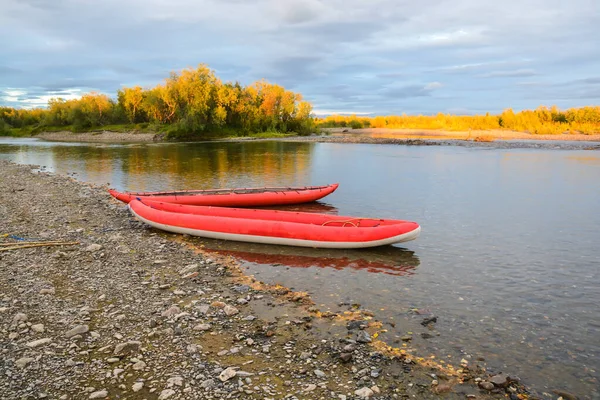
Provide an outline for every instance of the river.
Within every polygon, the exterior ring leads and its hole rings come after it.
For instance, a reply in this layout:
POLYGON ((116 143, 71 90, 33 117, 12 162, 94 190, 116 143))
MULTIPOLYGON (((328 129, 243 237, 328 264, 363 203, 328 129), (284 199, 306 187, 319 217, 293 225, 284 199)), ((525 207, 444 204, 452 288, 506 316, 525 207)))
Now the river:
POLYGON ((553 398, 552 389, 566 390, 584 399, 599 399, 600 339, 600 155, 599 151, 445 146, 413 146, 267 141, 228 143, 132 144, 111 145, 43 142, 32 139, 0 139, 0 158, 19 163, 41 165, 47 170, 71 175, 80 180, 132 191, 195 188, 312 185, 340 182, 339 190, 318 203, 291 209, 370 217, 406 219, 420 222, 423 231, 416 241, 364 251, 327 251, 212 241, 203 242, 207 248, 239 258, 246 272, 267 283, 277 283, 309 293, 320 308, 340 312, 353 304, 373 311, 388 331, 381 338, 398 347, 406 340, 423 355, 431 355, 457 365, 462 358, 472 363, 485 362, 491 370, 517 376, 539 396, 553 398), (432 314, 439 318, 430 330, 419 322, 432 314))

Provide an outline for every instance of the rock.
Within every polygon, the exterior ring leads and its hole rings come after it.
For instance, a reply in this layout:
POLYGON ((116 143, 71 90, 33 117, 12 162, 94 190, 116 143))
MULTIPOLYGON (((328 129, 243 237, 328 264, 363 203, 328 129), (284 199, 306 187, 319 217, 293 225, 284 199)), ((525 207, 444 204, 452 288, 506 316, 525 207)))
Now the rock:
POLYGON ((179 386, 179 387, 183 386, 183 378, 180 376, 174 376, 176 377, 172 377, 167 380, 167 387, 179 386))
POLYGON ((508 385, 509 381, 508 376, 504 374, 499 374, 490 378, 489 381, 497 387, 505 387, 508 385))
POLYGON ((236 377, 246 378, 252 376, 256 374, 244 371, 236 371, 236 377))
POLYGON ((65 337, 68 338, 85 333, 89 332, 89 327, 86 325, 78 325, 73 328, 65 333, 65 337))
POLYGON ((33 361, 34 361, 34 358, 23 357, 25 358, 21 358, 16 361, 15 362, 15 366, 19 368, 23 368, 33 361))
POLYGON ((167 317, 168 318, 173 317, 181 313, 181 311, 179 307, 175 305, 174 305, 169 308, 161 313, 162 318, 163 317, 167 317))
POLYGON ((34 325, 33 325, 29 328, 34 332, 39 333, 43 333, 45 330, 45 328, 43 324, 36 324, 34 325))
POLYGON ((371 336, 370 336, 368 332, 364 331, 359 331, 357 335, 357 337, 356 341, 360 343, 368 343, 372 342, 371 336))
POLYGON ((215 384, 214 380, 212 379, 206 379, 200 383, 200 386, 205 389, 207 389, 212 388, 215 384))
POLYGON ((347 330, 363 329, 367 327, 369 322, 360 320, 358 321, 351 321, 347 323, 347 330))
POLYGON ((90 252, 96 252, 102 249, 103 248, 102 245, 98 244, 91 244, 85 248, 85 251, 90 252))
POLYGON ((239 310, 233 306, 227 305, 224 307, 224 311, 227 316, 231 316, 239 313, 239 310))
POLYGON ((133 392, 137 392, 141 390, 143 388, 144 384, 143 382, 136 382, 136 383, 132 385, 132 388, 133 392))
POLYGON ((187 279, 191 279, 196 277, 200 274, 197 272, 192 272, 183 276, 182 277, 182 278, 187 279))
POLYGON ((314 384, 308 384, 304 389, 305 392, 309 392, 314 390, 318 387, 314 384))
POLYGON ((352 354, 350 353, 341 353, 340 356, 341 361, 345 363, 346 363, 352 360, 352 354))
POLYGON ((207 314, 209 310, 210 306, 206 304, 202 304, 198 306, 197 305, 197 309, 200 314, 207 314))
POLYGON ((26 314, 22 313, 17 313, 13 318, 13 323, 23 322, 27 321, 28 318, 26 314))
POLYGON ((485 381, 479 382, 479 387, 485 390, 492 391, 495 387, 491 382, 485 381))
POLYGON ((201 348, 202 347, 196 344, 191 344, 186 347, 186 351, 191 354, 195 354, 199 352, 201 348))
POLYGON ((424 332, 420 334, 423 339, 428 339, 433 337, 434 336, 429 333, 425 332, 424 332))
POLYGON ((138 371, 140 371, 147 367, 145 362, 140 360, 141 361, 137 361, 134 365, 133 363, 132 369, 138 371))
POLYGON ((432 323, 436 323, 438 318, 437 316, 433 316, 431 317, 425 318, 421 323, 421 325, 425 326, 432 323))
POLYGON ((29 342, 26 345, 27 347, 34 348, 42 346, 47 344, 51 342, 51 339, 49 338, 44 338, 42 339, 41 339, 29 342))
POLYGON ((223 382, 225 382, 232 378, 236 376, 236 371, 234 368, 230 367, 221 372, 219 376, 219 379, 223 382))
POLYGON ((314 370, 314 374, 318 377, 321 378, 325 378, 326 376, 326 375, 323 371, 316 369, 318 370, 314 370))
POLYGON ((104 390, 96 391, 90 394, 89 399, 100 399, 105 398, 108 396, 108 392, 106 389, 102 389, 104 390))
POLYGON ((169 398, 175 394, 176 393, 174 390, 170 389, 164 389, 160 394, 158 398, 158 400, 164 400, 169 398))
POLYGON ((441 384, 436 387, 435 392, 440 394, 443 393, 447 393, 452 391, 452 387, 450 385, 446 384, 441 384))
POLYGON ((211 325, 206 323, 202 323, 195 326, 194 326, 193 330, 200 331, 207 331, 211 329, 211 325))
POLYGON ((356 396, 357 396, 360 398, 369 398, 374 395, 374 391, 367 387, 362 387, 364 388, 359 389, 354 392, 356 396))
POLYGON ((141 342, 137 341, 129 341, 129 342, 117 344, 115 347, 114 354, 117 355, 127 355, 132 353, 138 351, 141 345, 141 342))
POLYGON ((45 288, 41 289, 39 293, 42 295, 49 295, 47 294, 54 295, 55 293, 55 288, 53 287, 51 288, 45 288))
POLYGON ((251 290, 250 286, 246 285, 237 285, 232 288, 232 289, 237 292, 240 293, 246 293, 250 291, 251 290))
POLYGON ((344 352, 354 352, 352 351, 356 350, 356 345, 351 343, 352 344, 347 344, 343 349, 344 352))
POLYGON ((561 397, 566 400, 578 400, 577 396, 574 395, 568 392, 558 389, 553 389, 552 392, 557 395, 561 397))

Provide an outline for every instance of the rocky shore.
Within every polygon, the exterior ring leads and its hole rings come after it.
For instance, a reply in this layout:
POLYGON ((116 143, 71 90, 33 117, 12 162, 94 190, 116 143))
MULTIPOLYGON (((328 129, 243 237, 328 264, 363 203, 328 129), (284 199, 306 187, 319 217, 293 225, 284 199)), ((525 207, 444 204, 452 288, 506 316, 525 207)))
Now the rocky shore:
MULTIPOLYGON (((306 294, 266 285, 242 274, 234 261, 215 258, 194 247, 190 238, 158 232, 132 219, 126 207, 109 197, 105 187, 96 187, 68 178, 0 160, 0 382, 0 399, 283 399, 357 399, 368 398, 395 399, 523 399, 532 398, 514 377, 487 371, 483 362, 471 358, 453 366, 420 358, 418 349, 389 347, 377 339, 383 331, 375 313, 355 308, 342 315, 321 314, 306 294), (331 320, 346 321, 341 335, 331 333, 331 320), (44 245, 49 241, 69 243, 61 246, 44 245)), ((423 323, 436 324, 434 318, 423 323)))
POLYGON ((68 131, 60 131, 58 132, 43 132, 35 136, 38 137, 37 138, 50 141, 75 142, 88 142, 92 143, 96 142, 111 143, 139 143, 160 141, 160 135, 153 133, 131 132, 124 132, 102 131, 93 132, 75 133, 68 131))

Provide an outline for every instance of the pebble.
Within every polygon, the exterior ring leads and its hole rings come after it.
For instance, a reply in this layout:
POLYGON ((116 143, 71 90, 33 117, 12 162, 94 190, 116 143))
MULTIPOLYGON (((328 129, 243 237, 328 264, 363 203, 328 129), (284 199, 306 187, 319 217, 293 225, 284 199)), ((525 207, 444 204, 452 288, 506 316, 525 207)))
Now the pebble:
POLYGON ((47 344, 51 342, 52 340, 49 338, 42 338, 44 339, 40 339, 33 341, 27 343, 26 346, 32 348, 36 348, 47 344))
POLYGON ((318 370, 314 370, 314 374, 318 377, 321 378, 325 378, 326 376, 326 375, 323 371, 316 369, 318 370))
POLYGON ((308 384, 304 389, 305 393, 306 392, 314 391, 317 387, 317 385, 313 384, 308 384))
POLYGON ((224 311, 227 316, 231 316, 239 313, 239 310, 233 306, 227 305, 224 307, 224 311))
POLYGON ((230 367, 221 372, 219 376, 219 379, 223 382, 225 382, 232 378, 236 376, 236 371, 234 368, 230 367))
POLYGON ((494 389, 495 387, 491 382, 485 381, 481 381, 483 382, 479 382, 478 386, 479 385, 482 389, 490 391, 494 389))
POLYGON ((355 391, 354 394, 360 398, 369 398, 374 395, 374 394, 373 390, 367 387, 363 387, 355 391))
POLYGON ((509 377, 504 374, 498 374, 496 375, 491 377, 489 380, 491 383, 498 387, 505 387, 509 384, 508 378, 509 377))
POLYGON ((174 390, 170 389, 164 389, 160 394, 158 398, 158 400, 164 400, 169 398, 175 394, 176 393, 174 390))
POLYGON ((133 392, 137 392, 141 390, 144 386, 144 383, 142 382, 136 382, 136 383, 132 385, 132 388, 133 392))
POLYGON ((141 345, 141 342, 137 341, 129 341, 129 342, 117 344, 115 347, 114 354, 117 355, 126 355, 138 351, 141 345))
POLYGON ((104 390, 96 391, 90 394, 89 399, 100 399, 104 398, 108 396, 108 392, 106 389, 102 389, 104 390))
POLYGON ((29 328, 34 332, 39 333, 43 333, 45 330, 45 328, 43 324, 36 324, 34 325, 33 325, 29 328))
POLYGON ((23 368, 33 361, 34 361, 34 358, 23 357, 25 358, 21 358, 16 361, 15 362, 15 366, 19 368, 23 368))
POLYGON ((102 245, 98 244, 91 244, 85 248, 85 251, 90 252, 96 252, 102 249, 103 248, 102 245))
POLYGON ((89 327, 86 325, 78 325, 73 328, 65 333, 65 337, 70 338, 74 336, 89 332, 89 327))
POLYGON ((360 343, 368 343, 372 342, 371 335, 370 337, 369 333, 363 330, 362 330, 358 332, 357 336, 356 341, 360 343))
POLYGON ((138 371, 140 371, 147 367, 145 362, 140 360, 133 364, 132 369, 138 371))
POLYGON ((207 331, 211 329, 211 325, 206 323, 202 323, 195 326, 194 326, 193 330, 200 331, 207 331))
POLYGON ((45 288, 41 289, 39 293, 42 295, 44 295, 51 294, 51 295, 55 294, 55 288, 53 287, 51 288, 45 288))
POLYGON ((175 316, 181 313, 181 311, 179 307, 175 305, 174 305, 169 308, 161 313, 162 318, 163 317, 167 317, 167 318, 175 316))
POLYGON ((17 313, 13 318, 13 323, 23 322, 27 321, 28 318, 26 314, 22 313, 17 313))
POLYGON ((167 387, 177 386, 181 387, 183 384, 183 378, 180 376, 174 376, 176 377, 172 377, 167 380, 167 387))

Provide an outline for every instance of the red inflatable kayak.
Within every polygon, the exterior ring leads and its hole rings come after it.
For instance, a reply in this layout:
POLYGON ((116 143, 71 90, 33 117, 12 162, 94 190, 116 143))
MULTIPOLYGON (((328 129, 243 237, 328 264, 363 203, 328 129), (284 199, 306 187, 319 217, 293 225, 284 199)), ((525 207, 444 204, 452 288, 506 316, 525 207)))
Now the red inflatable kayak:
POLYGON ((271 244, 321 248, 360 248, 380 246, 412 240, 417 238, 420 232, 420 226, 414 222, 399 220, 390 220, 298 212, 214 207, 191 206, 151 201, 132 200, 128 207, 137 219, 161 230, 209 238, 271 244))
POLYGON ((127 203, 137 198, 147 200, 178 204, 203 206, 238 207, 257 207, 303 203, 315 201, 329 195, 337 189, 340 184, 333 184, 324 186, 294 187, 254 188, 224 189, 198 190, 191 190, 167 192, 126 192, 122 193, 112 189, 108 192, 118 200, 127 203))

